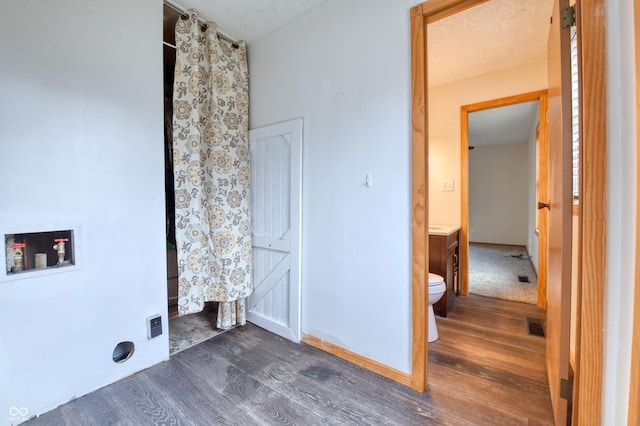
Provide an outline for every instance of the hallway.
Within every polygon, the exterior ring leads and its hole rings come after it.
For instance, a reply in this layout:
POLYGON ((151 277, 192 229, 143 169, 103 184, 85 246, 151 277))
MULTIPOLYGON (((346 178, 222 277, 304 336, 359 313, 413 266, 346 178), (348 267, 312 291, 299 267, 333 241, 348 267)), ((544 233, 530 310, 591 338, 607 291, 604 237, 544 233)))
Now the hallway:
POLYGON ((546 319, 545 311, 534 305, 484 297, 475 295, 457 298, 453 308, 446 318, 436 317, 440 339, 429 346, 429 384, 433 396, 445 395, 449 398, 459 399, 461 409, 475 414, 475 424, 554 424, 546 373, 545 360, 546 342, 544 338, 526 334, 525 316, 546 319))

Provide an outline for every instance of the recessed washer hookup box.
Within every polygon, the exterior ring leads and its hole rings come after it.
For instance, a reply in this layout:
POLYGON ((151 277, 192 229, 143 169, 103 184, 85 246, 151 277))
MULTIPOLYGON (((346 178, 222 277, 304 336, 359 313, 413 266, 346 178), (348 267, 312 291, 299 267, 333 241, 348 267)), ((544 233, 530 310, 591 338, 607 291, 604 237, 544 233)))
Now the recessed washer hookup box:
POLYGON ((53 268, 58 268, 75 265, 75 257, 74 234, 73 230, 59 230, 57 231, 35 232, 4 234, 6 275, 12 275, 53 268))

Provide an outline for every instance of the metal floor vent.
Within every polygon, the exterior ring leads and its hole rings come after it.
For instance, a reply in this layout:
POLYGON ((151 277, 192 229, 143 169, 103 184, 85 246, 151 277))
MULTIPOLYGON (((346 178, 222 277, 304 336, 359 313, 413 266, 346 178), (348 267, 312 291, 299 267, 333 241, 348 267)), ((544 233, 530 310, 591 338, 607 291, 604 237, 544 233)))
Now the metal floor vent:
POLYGON ((525 319, 527 334, 532 335, 539 336, 545 338, 545 332, 543 322, 541 319, 526 316, 525 319))
POLYGON ((529 277, 526 275, 518 275, 518 281, 521 282, 530 282, 529 277))

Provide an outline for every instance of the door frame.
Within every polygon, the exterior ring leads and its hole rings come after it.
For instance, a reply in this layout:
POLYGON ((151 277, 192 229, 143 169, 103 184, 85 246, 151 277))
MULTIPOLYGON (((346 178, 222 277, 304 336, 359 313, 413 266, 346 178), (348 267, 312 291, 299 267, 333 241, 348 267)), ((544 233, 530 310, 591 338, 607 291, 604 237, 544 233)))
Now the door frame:
MULTIPOLYGON (((583 216, 581 251, 584 259, 590 259, 581 265, 582 287, 578 300, 578 319, 576 365, 573 404, 573 420, 601 418, 602 387, 605 266, 606 206, 606 145, 605 16, 601 12, 604 8, 604 0, 583 0, 578 16, 581 21, 582 34, 579 49, 582 78, 582 117, 584 145, 582 156, 583 174, 581 207, 583 216)), ((428 247, 427 243, 428 211, 428 126, 427 38, 426 25, 479 4, 488 0, 429 0, 410 9, 412 125, 412 355, 411 388, 421 391, 427 390, 428 358, 427 292, 425 287, 428 270, 428 247)))
POLYGON ((430 0, 410 8, 411 79, 412 159, 412 275, 412 302, 412 338, 410 387, 418 391, 427 391, 428 359, 428 319, 427 315, 428 299, 428 290, 426 286, 428 282, 428 147, 428 108, 427 49, 428 45, 426 25, 482 3, 489 0, 430 0))
POLYGON ((579 271, 580 281, 578 285, 575 375, 573 402, 573 424, 580 424, 601 417, 604 355, 604 297, 606 278, 606 233, 607 163, 606 82, 605 31, 604 0, 578 0, 577 4, 578 34, 578 56, 580 97, 580 194, 579 207, 581 240, 579 244, 580 255, 582 260, 579 271))
MULTIPOLYGON (((547 90, 540 90, 461 106, 461 154, 460 158, 461 182, 461 220, 460 243, 460 285, 461 295, 466 296, 469 292, 469 190, 468 131, 468 119, 469 113, 534 101, 538 101, 539 119, 539 126, 537 142, 539 145, 540 161, 545 161, 544 155, 548 156, 547 123, 545 119, 547 112, 547 90)), ((538 288, 538 306, 542 307, 546 306, 546 251, 547 237, 546 220, 539 220, 539 263, 537 284, 538 288)), ((542 170, 540 174, 540 189, 544 190, 546 173, 542 170)), ((544 200, 548 198, 545 194, 536 193, 536 199, 544 200)), ((535 167, 540 167, 538 162, 535 167)))
MULTIPOLYGON (((628 411, 628 426, 634 425, 640 422, 640 248, 638 245, 640 238, 640 150, 636 151, 636 232, 635 239, 636 243, 635 260, 634 294, 632 344, 629 400, 628 411)), ((640 139, 640 106, 640 72, 640 0, 634 0, 634 28, 635 50, 635 74, 636 96, 636 144, 640 139)))

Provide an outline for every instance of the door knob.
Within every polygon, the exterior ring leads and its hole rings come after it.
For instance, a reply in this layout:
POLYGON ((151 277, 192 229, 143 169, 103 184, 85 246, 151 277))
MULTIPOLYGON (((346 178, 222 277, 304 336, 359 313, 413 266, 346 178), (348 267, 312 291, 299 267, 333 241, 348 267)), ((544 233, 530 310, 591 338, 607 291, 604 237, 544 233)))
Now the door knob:
POLYGON ((537 206, 538 209, 541 209, 546 208, 550 210, 550 205, 551 204, 538 201, 537 206))

